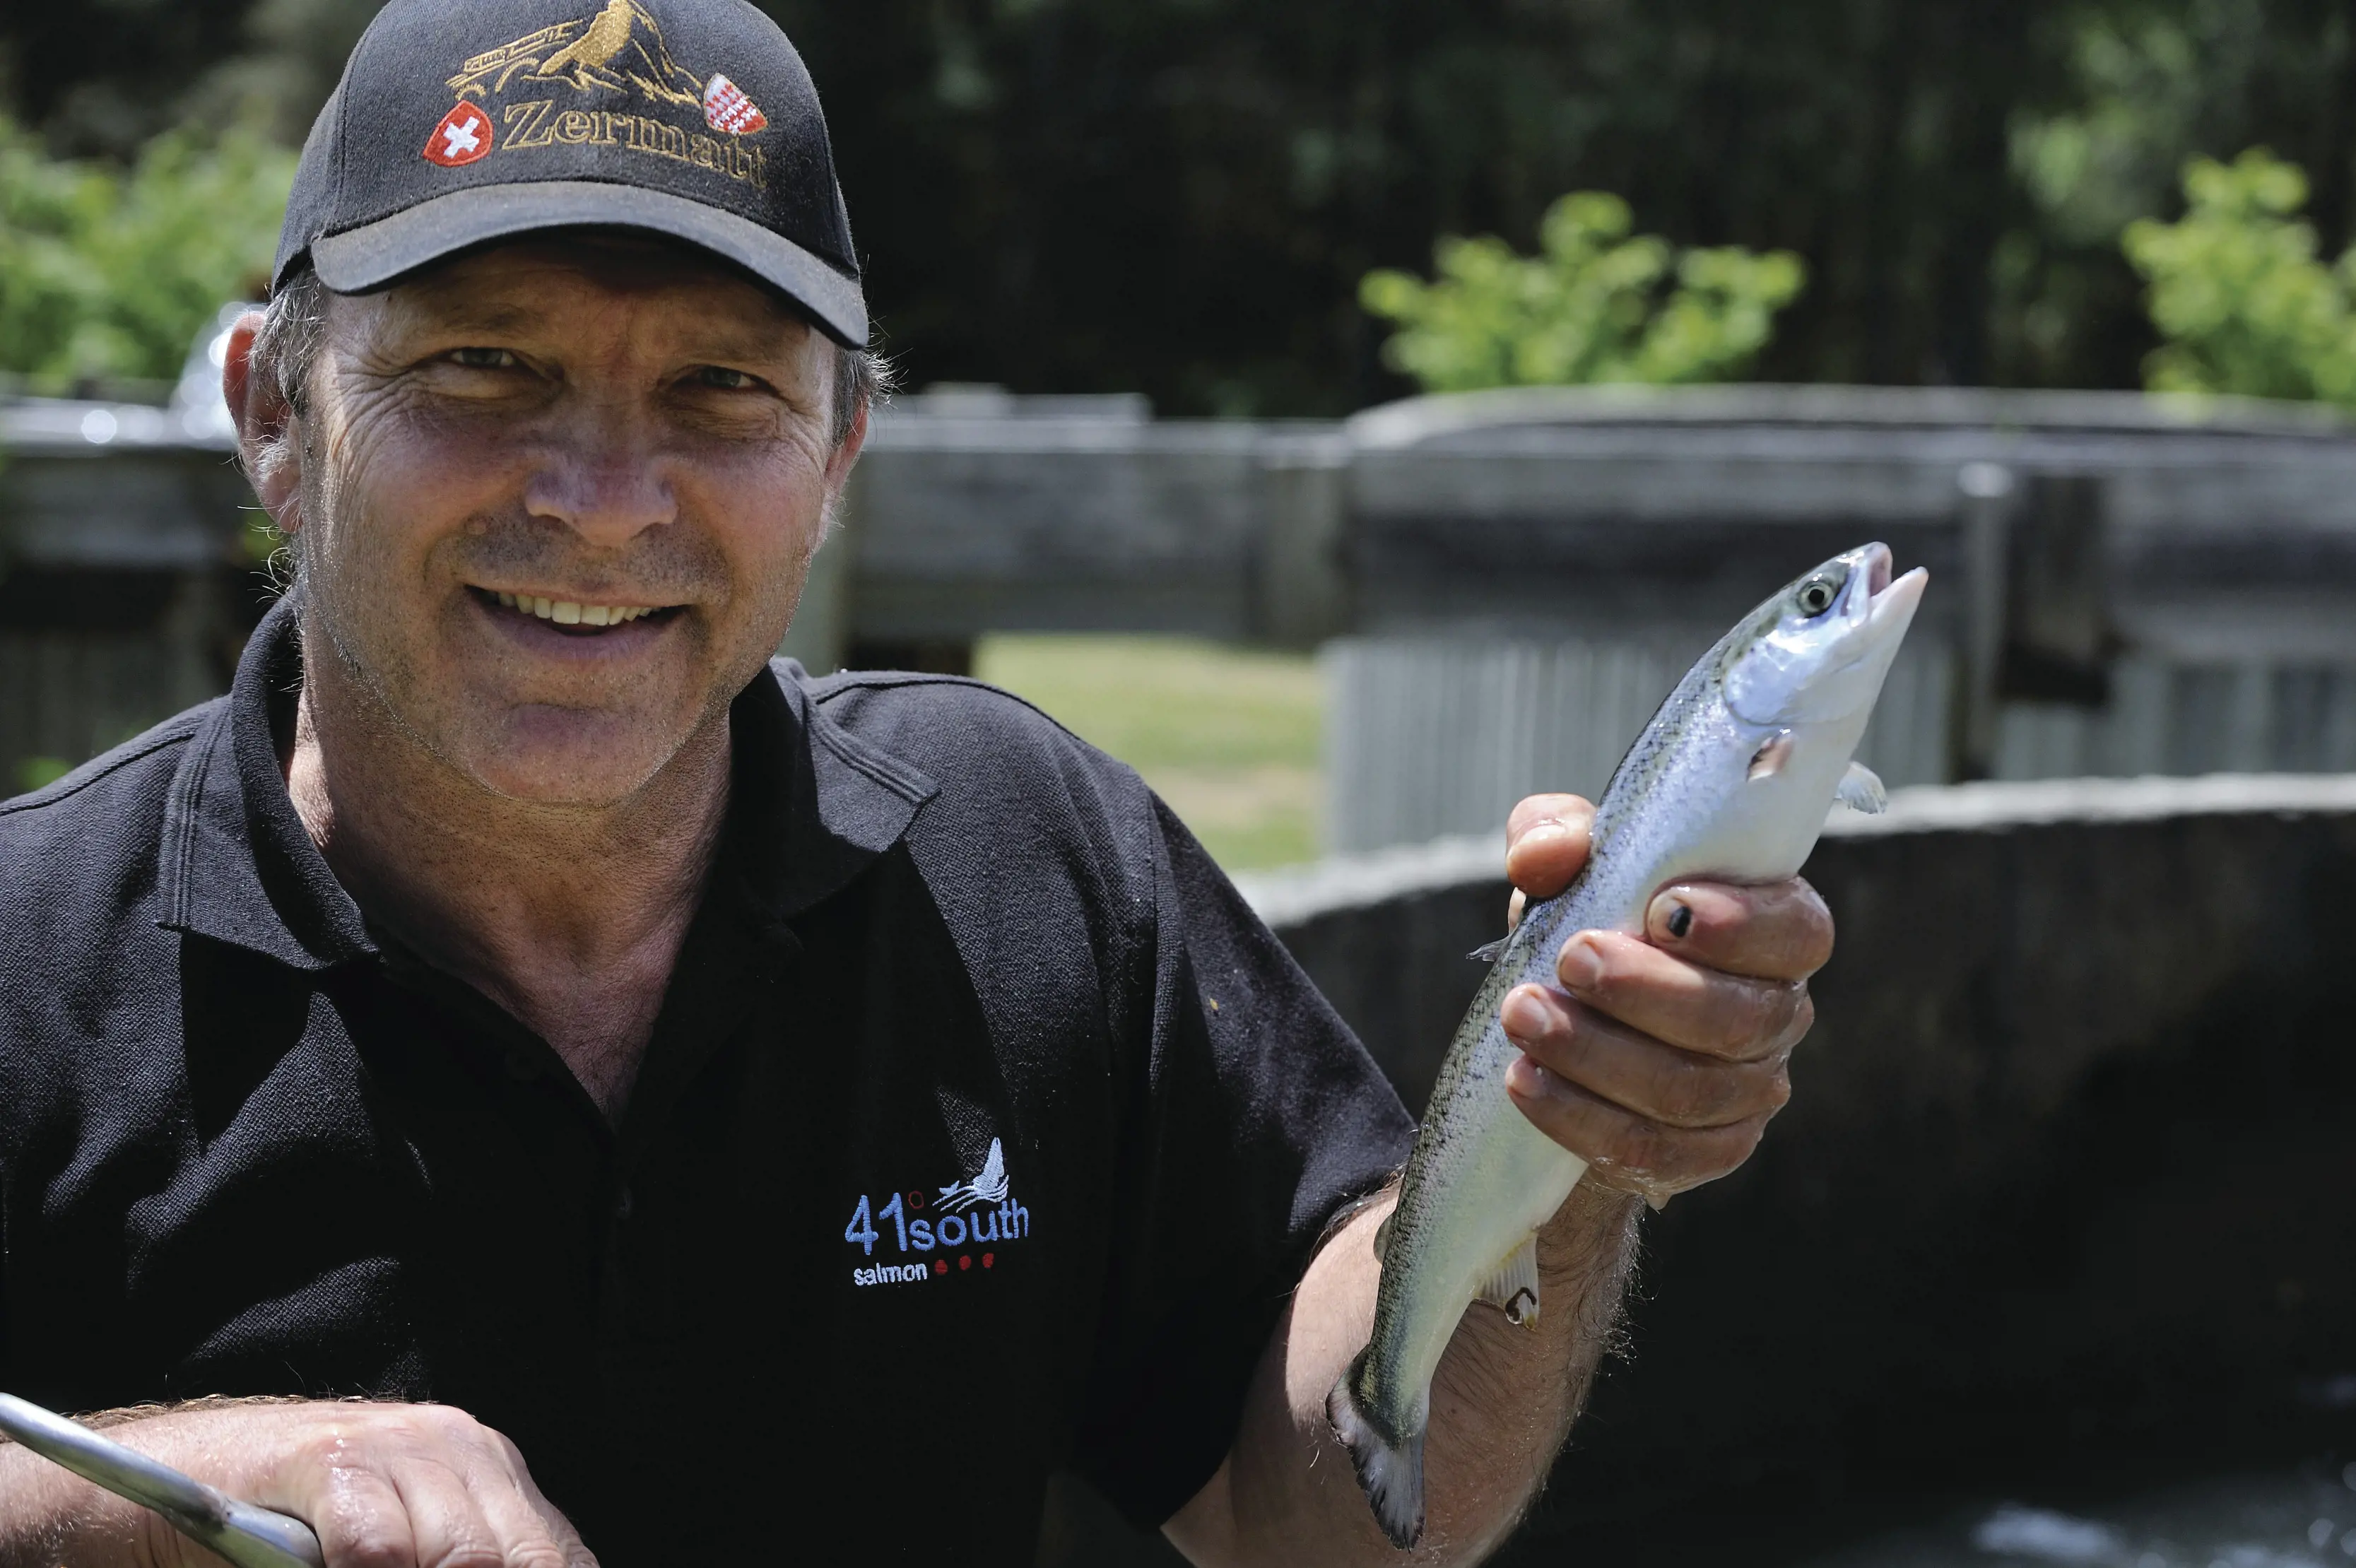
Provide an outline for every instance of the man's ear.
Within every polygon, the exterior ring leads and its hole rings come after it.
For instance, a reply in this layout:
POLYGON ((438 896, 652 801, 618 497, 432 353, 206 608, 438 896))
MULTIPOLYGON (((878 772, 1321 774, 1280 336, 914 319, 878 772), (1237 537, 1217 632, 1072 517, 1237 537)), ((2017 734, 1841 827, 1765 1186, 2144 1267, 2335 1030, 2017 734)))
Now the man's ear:
POLYGON ((838 497, 862 452, 870 426, 871 405, 862 405, 858 411, 845 437, 830 455, 827 465, 826 485, 830 496, 838 497))
POLYGON ((835 531, 841 517, 841 506, 850 475, 858 459, 869 431, 870 407, 862 406, 844 439, 829 456, 824 477, 823 524, 817 537, 820 544, 835 531))
POLYGON ((241 464, 255 492, 281 534, 291 536, 301 528, 302 454, 295 411, 286 400, 275 376, 258 371, 252 352, 263 318, 258 312, 247 312, 232 325, 227 341, 222 370, 224 400, 237 429, 241 464))

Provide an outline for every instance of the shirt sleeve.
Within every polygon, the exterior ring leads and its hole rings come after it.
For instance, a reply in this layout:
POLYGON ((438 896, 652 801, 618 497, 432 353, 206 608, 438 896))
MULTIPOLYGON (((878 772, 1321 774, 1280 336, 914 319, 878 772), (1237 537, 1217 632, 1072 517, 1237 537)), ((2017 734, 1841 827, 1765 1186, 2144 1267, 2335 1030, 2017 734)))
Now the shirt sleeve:
POLYGON ((1074 1467, 1137 1525, 1156 1528, 1207 1482, 1231 1446, 1251 1375, 1326 1223, 1340 1206, 1376 1189, 1405 1160, 1414 1127, 1387 1082, 1344 1022, 1182 824, 1156 801, 1158 852, 1151 1035, 1119 1169, 1108 1296, 1076 1435, 1074 1467))

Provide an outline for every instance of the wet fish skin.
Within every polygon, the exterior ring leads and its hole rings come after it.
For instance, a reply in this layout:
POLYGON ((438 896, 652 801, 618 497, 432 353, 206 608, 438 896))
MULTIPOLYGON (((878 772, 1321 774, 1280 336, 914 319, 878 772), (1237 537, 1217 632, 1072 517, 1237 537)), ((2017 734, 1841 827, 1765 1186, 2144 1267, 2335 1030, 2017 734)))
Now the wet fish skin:
POLYGON ((1432 1376, 1470 1302, 1488 1298, 1517 1323, 1534 1321, 1539 1307, 1534 1234, 1566 1200, 1587 1164, 1537 1130, 1505 1093, 1504 1072, 1524 1052, 1505 1035, 1498 1013, 1505 995, 1526 982, 1554 986, 1561 944, 1578 930, 1602 929, 1643 934, 1645 908, 1659 887, 1684 878, 1767 884, 1798 873, 1835 799, 1878 810, 1880 784, 1850 760, 1927 579, 1919 569, 1892 582, 1889 549, 1875 543, 1834 558, 1769 599, 1730 630, 1682 679, 1622 761, 1595 811, 1588 864, 1564 893, 1530 904, 1485 978, 1451 1046, 1390 1217, 1376 1234, 1382 1271, 1371 1341, 1328 1396, 1327 1412, 1387 1537, 1402 1550, 1419 1540, 1423 1523, 1422 1454, 1432 1376))

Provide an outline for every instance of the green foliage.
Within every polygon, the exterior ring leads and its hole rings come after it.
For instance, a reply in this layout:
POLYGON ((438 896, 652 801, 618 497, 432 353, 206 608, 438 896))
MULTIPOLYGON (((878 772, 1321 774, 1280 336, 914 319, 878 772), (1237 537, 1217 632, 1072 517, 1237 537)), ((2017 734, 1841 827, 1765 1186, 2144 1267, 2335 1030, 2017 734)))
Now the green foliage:
POLYGON ((2356 211, 2356 166, 2348 156, 2348 108, 2356 81, 2356 12, 2341 4, 2296 0, 2073 0, 2051 9, 2044 39, 2061 74, 2020 95, 2009 118, 2013 179, 2033 208, 1997 243, 1988 317, 1992 365, 1998 378, 2052 385, 2129 385, 2141 379, 2153 339, 2143 280, 2122 251, 2118 237, 2131 221, 2171 208, 2188 160, 2263 144, 2316 175, 2310 218, 2326 240, 2346 234, 2356 211))
MULTIPOLYGON (((1337 414, 1405 389, 1374 356, 1357 288, 1370 268, 1428 269, 1434 234, 1532 236, 1549 200, 1574 187, 1619 192, 1657 233, 1805 255, 1807 293, 1779 316, 1756 373, 1786 380, 2134 386, 2153 340, 2140 280, 2116 242, 2126 222, 2166 210, 2186 159, 2265 144, 2313 175, 2309 217, 2330 254, 2356 229, 2356 9, 2341 0, 759 0, 790 33, 822 88, 874 315, 911 380, 996 380, 1026 390, 1144 390, 1167 412, 1337 414)), ((0 102, 58 152, 128 160, 157 131, 265 112, 279 142, 296 144, 378 0, 90 0, 0 6, 0 102)))
POLYGON ((28 793, 43 788, 71 771, 72 764, 64 759, 48 756, 35 756, 20 761, 15 772, 15 784, 19 791, 28 793))
POLYGON ((0 119, 0 367, 52 385, 89 377, 161 379, 176 376, 193 336, 227 299, 253 296, 265 279, 293 169, 294 155, 241 126, 211 140, 171 131, 149 142, 130 169, 50 158, 34 137, 0 119))
POLYGON ((1797 297, 1804 284, 1804 266, 1789 251, 1758 255, 1739 247, 1676 251, 1658 236, 1634 236, 1628 203, 1609 193, 1578 192, 1556 200, 1541 220, 1541 254, 1525 258, 1498 238, 1443 239, 1435 248, 1436 283, 1386 268, 1366 274, 1359 293, 1365 310, 1402 325, 1384 348, 1387 363, 1436 392, 1514 385, 1694 382, 1729 379, 1746 368, 1772 335, 1774 314, 1797 297))
MULTIPOLYGON (((2044 85, 2053 1, 1758 0, 872 0, 867 5, 762 0, 798 44, 822 88, 876 315, 912 379, 1002 380, 1021 389, 1140 389, 1168 412, 1337 413, 1408 390, 1369 350, 1382 328, 1359 307, 1359 283, 1376 267, 1430 273, 1434 235, 1503 234, 1528 251, 1547 205, 1569 189, 1610 189, 1630 200, 1645 229, 1691 245, 1736 243, 1807 257, 1807 293, 1780 316, 1755 373, 1786 380, 1982 379, 1989 251, 2027 207, 2005 165, 2004 131, 2016 106, 2044 85)), ((2129 277, 2121 309, 2140 326, 2129 277)))
POLYGON ((2144 219, 2126 227, 2122 244, 2128 260, 2148 283, 2147 307, 2166 342, 2146 359, 2146 382, 2152 389, 2329 400, 2356 407, 2356 248, 2328 267, 2319 260, 2316 231, 2299 217, 2308 198, 2308 183, 2301 168, 2253 148, 2227 165, 2206 158, 2191 160, 2182 175, 2189 211, 2174 224, 2144 219))

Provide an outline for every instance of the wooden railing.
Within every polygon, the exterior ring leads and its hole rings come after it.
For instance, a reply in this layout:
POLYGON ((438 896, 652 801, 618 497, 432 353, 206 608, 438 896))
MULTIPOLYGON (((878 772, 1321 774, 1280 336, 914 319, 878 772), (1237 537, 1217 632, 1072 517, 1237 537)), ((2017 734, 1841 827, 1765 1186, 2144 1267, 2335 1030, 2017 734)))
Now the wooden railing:
MULTIPOLYGON (((2305 406, 2169 403, 2135 396, 1832 388, 1531 390, 1408 401, 1337 424, 1152 421, 1138 399, 1020 399, 973 389, 909 398, 881 416, 786 646, 813 667, 891 661, 958 668, 976 637, 995 630, 1162 631, 1329 651, 1333 773, 1361 782, 1328 815, 1333 843, 1353 848, 1482 826, 1520 790, 1547 783, 1590 789, 1675 675, 1748 604, 1820 558, 1875 537, 1935 582, 1868 752, 1900 783, 2059 773, 2356 768, 2356 434, 2334 414, 2305 406)), ((250 504, 215 423, 139 407, 21 400, 0 408, 0 771, 28 755, 81 756, 220 683, 251 606, 250 504)))

